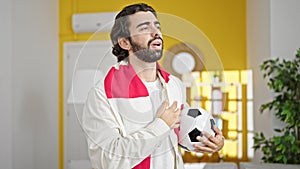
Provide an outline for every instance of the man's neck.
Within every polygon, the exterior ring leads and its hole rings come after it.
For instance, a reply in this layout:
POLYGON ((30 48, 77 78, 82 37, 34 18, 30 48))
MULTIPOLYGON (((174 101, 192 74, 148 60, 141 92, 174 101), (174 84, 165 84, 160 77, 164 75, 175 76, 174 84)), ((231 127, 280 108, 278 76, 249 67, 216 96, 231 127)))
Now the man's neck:
POLYGON ((152 82, 156 80, 157 78, 157 67, 156 62, 152 62, 152 63, 145 62, 139 59, 134 56, 135 57, 129 57, 129 62, 132 66, 136 73, 142 81, 148 82, 152 82))

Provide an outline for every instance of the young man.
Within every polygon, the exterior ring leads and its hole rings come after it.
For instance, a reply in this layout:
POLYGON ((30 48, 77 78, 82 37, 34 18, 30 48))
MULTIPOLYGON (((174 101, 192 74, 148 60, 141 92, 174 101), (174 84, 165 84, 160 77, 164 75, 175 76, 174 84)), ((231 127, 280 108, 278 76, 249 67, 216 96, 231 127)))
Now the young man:
MULTIPOLYGON (((83 128, 87 134, 88 142, 88 151, 93 168, 102 169, 109 169, 113 168, 120 169, 158 169, 162 168, 167 169, 175 169, 184 168, 181 156, 178 150, 177 143, 177 136, 175 130, 179 125, 179 119, 182 108, 188 108, 185 99, 185 91, 180 80, 164 71, 157 62, 162 57, 163 45, 162 34, 160 30, 160 24, 153 8, 145 4, 135 4, 125 7, 116 17, 115 22, 111 32, 111 38, 113 45, 113 53, 118 59, 118 63, 109 70, 107 74, 90 92, 84 109, 83 118, 83 128)), ((221 131, 215 127, 216 132, 216 136, 205 134, 210 139, 204 142, 201 137, 198 139, 208 145, 204 147, 195 144, 198 152, 209 153, 218 151, 222 148, 224 144, 221 131)))

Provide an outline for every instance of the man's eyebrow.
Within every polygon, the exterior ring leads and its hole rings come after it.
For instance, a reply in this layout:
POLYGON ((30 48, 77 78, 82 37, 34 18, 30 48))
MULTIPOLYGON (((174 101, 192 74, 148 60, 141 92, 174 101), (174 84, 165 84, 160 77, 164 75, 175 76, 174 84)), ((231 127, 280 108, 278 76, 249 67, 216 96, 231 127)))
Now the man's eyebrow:
POLYGON ((137 28, 140 27, 144 25, 150 25, 150 22, 144 22, 139 24, 135 27, 137 28))
POLYGON ((155 25, 158 24, 160 25, 160 22, 159 21, 155 21, 154 23, 155 25))
MULTIPOLYGON (((144 25, 150 25, 150 22, 144 22, 139 24, 135 27, 137 28, 140 27, 144 25)), ((160 22, 159 21, 155 21, 154 23, 155 25, 159 24, 160 26, 160 22)))

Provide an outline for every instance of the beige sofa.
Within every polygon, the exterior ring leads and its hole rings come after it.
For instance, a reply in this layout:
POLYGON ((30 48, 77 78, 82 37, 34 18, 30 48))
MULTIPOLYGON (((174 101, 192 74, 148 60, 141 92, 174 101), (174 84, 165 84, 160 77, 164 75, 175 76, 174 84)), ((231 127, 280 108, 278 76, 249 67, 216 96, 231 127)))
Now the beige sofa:
POLYGON ((290 165, 281 164, 265 163, 257 163, 245 162, 241 162, 239 168, 242 169, 300 169, 300 165, 294 165, 288 164, 290 165))
POLYGON ((218 163, 186 163, 185 165, 185 169, 238 169, 238 168, 236 164, 231 162, 222 162, 218 163))

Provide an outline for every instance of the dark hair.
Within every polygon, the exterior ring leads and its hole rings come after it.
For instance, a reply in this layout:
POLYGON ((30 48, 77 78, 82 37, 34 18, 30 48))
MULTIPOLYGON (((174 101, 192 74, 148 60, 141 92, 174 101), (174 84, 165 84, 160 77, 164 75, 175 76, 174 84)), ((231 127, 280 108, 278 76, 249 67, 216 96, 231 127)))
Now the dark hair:
POLYGON ((112 52, 117 58, 118 62, 119 62, 128 57, 128 50, 123 49, 119 46, 118 41, 119 38, 126 38, 130 39, 130 34, 129 29, 128 29, 130 24, 128 19, 128 15, 131 15, 141 11, 145 12, 149 11, 153 13, 156 18, 157 16, 156 11, 150 6, 146 4, 142 3, 138 3, 140 4, 135 4, 124 7, 117 15, 115 18, 115 21, 110 34, 111 42, 112 40, 113 46, 112 52))

